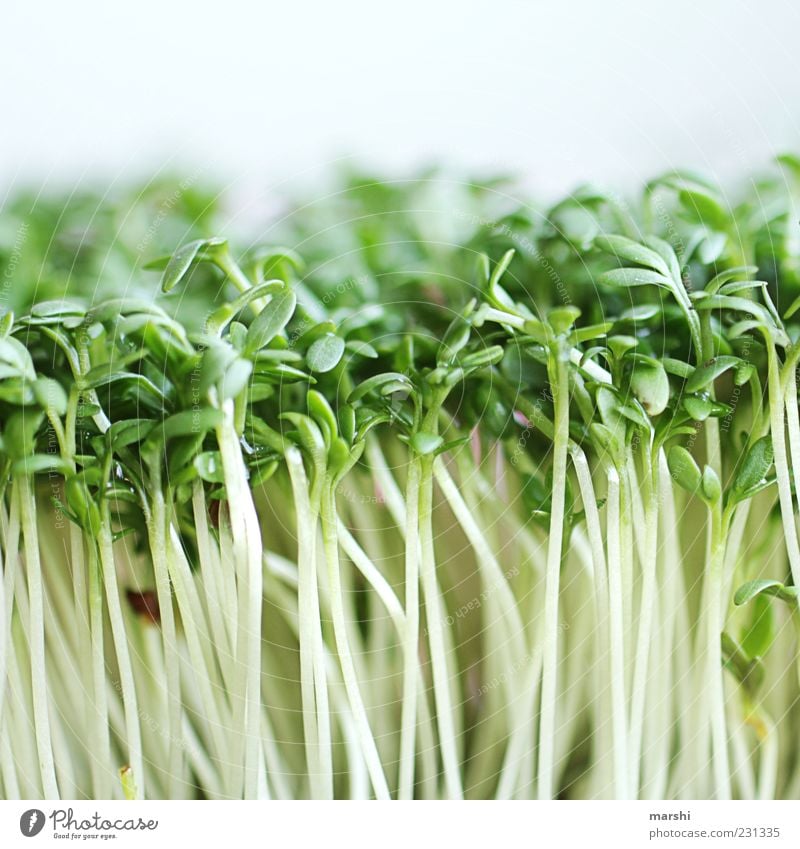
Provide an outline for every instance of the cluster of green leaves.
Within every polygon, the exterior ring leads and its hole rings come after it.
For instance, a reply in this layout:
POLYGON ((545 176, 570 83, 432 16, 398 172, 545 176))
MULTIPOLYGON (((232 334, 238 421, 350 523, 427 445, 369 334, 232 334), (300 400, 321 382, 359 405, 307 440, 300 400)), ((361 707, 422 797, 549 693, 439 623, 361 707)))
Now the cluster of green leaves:
MULTIPOLYGON (((0 319, 0 459, 3 489, 17 475, 55 475, 65 480, 59 510, 95 537, 107 509, 116 535, 131 534, 143 551, 154 490, 167 497, 189 552, 195 547, 191 498, 198 480, 211 500, 227 500, 219 430, 230 406, 251 489, 285 484, 282 460, 289 444, 302 449, 312 489, 338 484, 362 459, 368 433, 399 443, 408 456, 433 459, 468 442, 501 446, 517 473, 523 519, 545 524, 552 510, 552 448, 558 440, 586 453, 599 468, 653 470, 663 449, 674 482, 726 523, 739 505, 764 494, 776 480, 770 424, 770 362, 792 372, 799 330, 795 310, 800 287, 800 239, 796 230, 800 161, 783 156, 778 170, 729 196, 693 175, 673 173, 650 182, 635 204, 587 187, 540 211, 514 198, 510 181, 462 184, 432 173, 410 181, 382 182, 360 174, 347 175, 339 192, 288 215, 269 232, 282 247, 258 247, 239 257, 218 231, 214 195, 191 187, 171 193, 168 185, 149 186, 130 199, 105 203, 90 197, 65 205, 20 197, 0 215, 0 243, 14 286, 0 319), (559 423, 557 398, 568 398, 566 429, 559 423)), ((747 688, 771 639, 771 597, 797 607, 796 591, 784 573, 769 580, 748 566, 734 604, 752 601, 757 612, 738 640, 724 635, 725 664, 747 688)), ((572 526, 585 520, 571 472, 566 485, 565 522, 572 526)), ((772 491, 763 498, 768 513, 777 501, 772 491)))
POLYGON ((103 203, 90 195, 63 205, 22 196, 2 212, 5 250, 14 260, 14 289, 23 317, 3 314, 1 402, 4 408, 4 452, 10 468, 26 457, 29 471, 66 470, 107 487, 143 491, 142 468, 159 461, 180 503, 188 499, 189 485, 198 476, 212 486, 212 497, 224 497, 214 430, 223 400, 236 399, 237 422, 254 486, 275 473, 286 438, 302 445, 315 468, 342 469, 356 460, 368 430, 388 423, 418 454, 441 453, 465 440, 475 427, 486 441, 505 440, 512 447, 524 430, 528 504, 540 517, 548 495, 546 457, 553 434, 553 390, 547 366, 552 340, 559 336, 570 351, 570 437, 579 445, 620 465, 632 445, 667 446, 675 482, 709 502, 736 503, 770 484, 771 451, 764 400, 768 347, 787 351, 798 332, 776 306, 795 300, 800 244, 792 224, 800 181, 798 161, 786 155, 777 171, 730 197, 693 175, 674 173, 650 182, 636 204, 587 187, 541 212, 514 198, 511 180, 459 184, 433 172, 409 181, 382 182, 358 173, 347 174, 339 191, 286 217, 274 233, 293 248, 258 248, 236 261, 226 240, 212 235, 217 205, 212 192, 153 183, 129 199, 103 203), (680 443, 713 419, 722 424, 721 465, 701 465, 680 443), (157 247, 197 229, 207 232, 163 260, 152 261, 157 247), (53 453, 50 435, 60 416, 75 442, 53 453), (159 276, 141 268, 161 269, 162 298, 149 296, 159 276), (449 429, 440 435, 437 418, 445 410, 449 429))

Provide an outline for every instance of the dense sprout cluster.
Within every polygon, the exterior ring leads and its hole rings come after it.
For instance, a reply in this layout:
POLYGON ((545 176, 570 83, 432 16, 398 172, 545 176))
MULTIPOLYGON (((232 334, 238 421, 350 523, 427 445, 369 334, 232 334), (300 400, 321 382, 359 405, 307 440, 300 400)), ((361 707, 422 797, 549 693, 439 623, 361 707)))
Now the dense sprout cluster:
POLYGON ((4 266, 0 327, 0 790, 7 798, 462 798, 796 798, 800 790, 798 708, 800 423, 796 381, 800 329, 793 317, 800 289, 800 160, 784 156, 773 172, 726 195, 695 175, 672 173, 649 183, 635 202, 586 187, 547 209, 521 203, 507 180, 467 184, 436 174, 388 183, 351 173, 325 199, 299 204, 261 231, 228 233, 220 202, 192 182, 151 184, 135 196, 58 202, 23 196, 0 212, 0 252, 4 266))

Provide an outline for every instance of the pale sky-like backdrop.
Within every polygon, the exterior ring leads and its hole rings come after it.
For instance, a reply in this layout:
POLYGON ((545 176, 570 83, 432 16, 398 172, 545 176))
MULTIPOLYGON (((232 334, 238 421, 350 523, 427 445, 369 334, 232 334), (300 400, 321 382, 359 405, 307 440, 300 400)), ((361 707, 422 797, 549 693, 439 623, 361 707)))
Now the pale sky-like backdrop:
POLYGON ((0 63, 0 198, 12 185, 31 181, 48 185, 90 179, 131 179, 159 168, 187 169, 199 166, 237 189, 315 179, 334 160, 347 157, 401 171, 419 163, 442 161, 470 172, 515 171, 540 195, 563 191, 586 178, 625 189, 670 166, 692 166, 720 179, 766 163, 777 152, 800 149, 800 5, 790 0, 717 0, 525 2, 301 2, 195 2, 74 0, 64 2, 4 4, 0 63))

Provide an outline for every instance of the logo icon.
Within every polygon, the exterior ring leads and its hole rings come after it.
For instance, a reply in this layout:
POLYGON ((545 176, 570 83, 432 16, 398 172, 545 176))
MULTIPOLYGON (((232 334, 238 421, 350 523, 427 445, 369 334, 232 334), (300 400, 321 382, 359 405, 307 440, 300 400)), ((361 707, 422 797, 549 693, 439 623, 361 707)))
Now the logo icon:
POLYGON ((33 808, 24 812, 20 818, 20 829, 22 834, 28 837, 32 837, 38 835, 44 827, 45 821, 45 815, 41 810, 33 808))

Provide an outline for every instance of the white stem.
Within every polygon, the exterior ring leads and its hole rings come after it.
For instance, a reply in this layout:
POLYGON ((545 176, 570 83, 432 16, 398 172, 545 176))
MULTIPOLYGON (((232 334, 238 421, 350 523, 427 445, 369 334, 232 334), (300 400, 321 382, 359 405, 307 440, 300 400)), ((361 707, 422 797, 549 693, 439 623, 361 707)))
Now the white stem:
MULTIPOLYGON (((458 757, 451 693, 451 673, 445 641, 445 627, 444 606, 437 580, 432 530, 432 471, 430 458, 426 457, 421 462, 422 466, 420 480, 420 534, 422 546, 421 577, 425 600, 437 720, 447 793, 450 799, 461 799, 463 794, 458 757)), ((414 539, 407 539, 406 545, 414 545, 414 539)))
MULTIPOLYGON (((499 626, 503 639, 502 649, 505 655, 505 667, 502 671, 506 685, 510 727, 509 746, 516 737, 525 734, 527 716, 521 712, 524 700, 518 697, 518 689, 513 686, 513 678, 524 664, 526 649, 524 638, 524 628, 514 596, 505 574, 487 540, 441 458, 437 458, 434 464, 434 471, 437 482, 459 524, 475 553, 479 570, 483 574, 484 590, 483 596, 492 601, 496 593, 498 602, 499 626)), ((513 791, 513 784, 502 780, 502 774, 497 798, 509 798, 513 791)))
POLYGON ((405 631, 403 643, 403 697, 401 713, 400 761, 398 798, 402 800, 412 799, 414 794, 414 775, 417 717, 418 646, 420 613, 419 608, 419 510, 420 464, 415 457, 410 462, 406 491, 405 517, 406 521, 405 570, 405 631))
POLYGON ((56 777, 49 715, 47 677, 45 662, 45 633, 43 588, 36 516, 36 505, 31 478, 23 474, 15 481, 15 490, 19 499, 19 511, 21 516, 30 608, 31 671, 33 702, 33 718, 44 799, 53 800, 60 798, 56 777))
MULTIPOLYGON (((8 654, 12 649, 12 623, 14 603, 14 587, 18 565, 20 532, 19 509, 19 499, 12 495, 11 504, 7 522, 5 510, 2 511, 2 534, 5 551, 5 563, 3 572, 2 611, 0 615, 0 626, 2 630, 0 637, 0 725, 1 727, 6 694, 6 680, 8 661, 8 654)), ((0 566, 4 565, 0 558, 0 566)))
MULTIPOLYGON (((610 638, 609 595, 606 557, 596 495, 589 466, 584 452, 576 446, 571 449, 573 464, 576 472, 584 510, 591 549, 593 569, 594 609, 596 625, 595 648, 595 736, 599 748, 610 737, 613 750, 613 726, 611 735, 603 733, 603 728, 613 715, 613 702, 610 685, 612 678, 612 659, 610 649, 610 638)), ((594 756, 599 761, 602 788, 606 785, 606 769, 603 760, 608 756, 607 749, 601 748, 594 756)), ((613 754, 610 773, 613 772, 613 754)))
POLYGON ((244 794, 246 799, 255 799, 258 795, 260 765, 261 665, 262 557, 263 548, 258 518, 247 482, 247 474, 234 424, 234 405, 232 399, 227 399, 222 404, 223 422, 217 427, 217 437, 219 445, 233 537, 239 593, 240 620, 237 641, 237 663, 241 676, 241 716, 244 733, 244 794))
POLYGON ((763 800, 772 800, 776 798, 776 793, 780 751, 779 744, 778 730, 775 724, 762 708, 760 712, 760 718, 763 724, 763 728, 759 730, 759 748, 760 752, 758 777, 758 799, 763 800))
POLYGON ((340 571, 335 495, 332 487, 323 497, 322 512, 322 529, 328 572, 331 612, 336 646, 339 656, 344 684, 355 722, 357 734, 376 797, 380 800, 388 800, 391 796, 369 722, 360 689, 348 638, 340 571))
POLYGON ((386 506, 395 522, 402 533, 406 528, 406 502, 396 481, 389 468, 377 438, 372 434, 367 436, 365 453, 370 465, 370 471, 374 478, 381 488, 386 506))
POLYGON ((394 591, 389 583, 342 522, 339 520, 337 529, 341 547, 346 554, 373 589, 388 613, 398 633, 402 637, 405 631, 405 615, 402 605, 394 591))
POLYGON ((567 367, 565 354, 560 345, 555 357, 555 374, 551 374, 551 382, 555 403, 555 433, 553 445, 553 483, 548 550, 545 584, 545 623, 538 775, 538 796, 540 800, 550 800, 555 796, 554 755, 556 728, 556 706, 558 691, 558 675, 559 591, 562 554, 568 443, 569 439, 569 408, 567 367))
POLYGON ((634 794, 638 795, 641 765, 640 761, 645 710, 645 703, 651 655, 651 646, 653 631, 653 615, 655 607, 657 587, 658 519, 658 476, 657 467, 644 472, 650 476, 646 484, 649 495, 645 509, 644 523, 645 527, 645 549, 642 561, 643 580, 641 597, 632 694, 631 700, 630 739, 630 786, 634 794))
POLYGON ((299 585, 298 590, 298 603, 301 687, 306 758, 312 797, 319 799, 330 799, 333 795, 333 783, 330 751, 323 753, 320 726, 328 720, 321 712, 316 681, 320 674, 324 677, 324 660, 319 654, 316 632, 320 630, 316 568, 316 544, 318 517, 309 500, 309 485, 300 451, 291 445, 285 455, 294 497, 297 520, 299 585))
POLYGON ((148 517, 148 530, 158 606, 160 627, 165 667, 164 689, 167 707, 167 783, 170 799, 180 799, 182 793, 183 761, 181 744, 182 739, 180 666, 178 652, 177 635, 168 568, 168 560, 166 536, 167 523, 166 506, 161 488, 160 471, 155 471, 151 494, 152 510, 148 517))
POLYGON ((706 622, 706 642, 707 661, 706 682, 709 692, 713 758, 712 763, 716 799, 726 800, 731 798, 727 726, 725 712, 724 683, 720 643, 723 627, 721 605, 725 546, 719 517, 712 517, 711 557, 708 567, 708 576, 706 622))
POLYGON ((129 649, 117 583, 109 520, 106 511, 98 538, 102 572, 115 651, 117 658, 125 717, 126 733, 129 756, 129 764, 132 770, 137 799, 145 799, 146 793, 138 703, 129 649))
POLYGON ((96 799, 111 799, 111 787, 110 764, 112 763, 110 749, 106 672, 103 631, 103 595, 100 564, 97 553, 92 549, 89 560, 89 619, 92 695, 91 709, 86 713, 93 719, 88 724, 93 731, 91 765, 93 780, 93 791, 96 799))
POLYGON ((196 530, 199 565, 206 610, 210 623, 214 646, 219 659, 221 672, 226 688, 232 687, 232 679, 231 669, 234 658, 233 651, 223 617, 226 606, 221 578, 222 566, 209 529, 207 507, 202 481, 198 479, 195 483, 192 497, 194 522, 196 530))
POLYGON ((223 717, 220 708, 219 700, 214 698, 214 690, 222 691, 222 685, 214 669, 214 659, 204 652, 200 626, 206 631, 205 621, 189 564, 184 554, 180 538, 174 526, 170 527, 170 571, 191 661, 190 665, 196 680, 205 716, 213 743, 213 752, 217 763, 222 763, 228 753, 224 733, 223 717))
POLYGON ((768 360, 768 377, 770 420, 774 459, 785 542, 794 586, 800 586, 800 548, 795 521, 794 508, 786 450, 784 416, 785 402, 781 385, 779 366, 774 346, 767 344, 768 360))
POLYGON ((611 661, 612 724, 614 747, 615 794, 618 799, 629 799, 628 773, 625 669, 626 665, 625 634, 622 579, 620 505, 620 479, 616 470, 610 466, 607 473, 607 544, 609 579, 609 634, 611 661))

